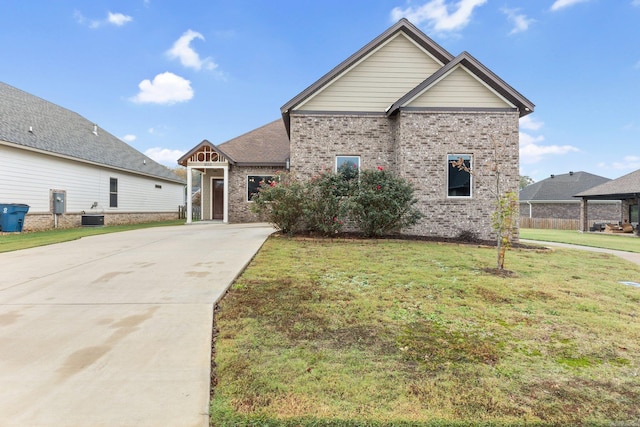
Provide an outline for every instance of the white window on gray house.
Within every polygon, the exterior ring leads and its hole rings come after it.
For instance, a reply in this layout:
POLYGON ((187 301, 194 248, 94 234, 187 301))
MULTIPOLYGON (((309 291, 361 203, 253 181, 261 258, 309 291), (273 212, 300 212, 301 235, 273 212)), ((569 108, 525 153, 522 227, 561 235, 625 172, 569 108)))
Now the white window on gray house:
POLYGON ((118 179, 116 178, 110 178, 110 195, 109 193, 110 199, 109 206, 112 207, 118 207, 118 179))
POLYGON ((448 178, 447 183, 448 187, 448 191, 447 195, 450 197, 471 197, 472 193, 472 174, 467 170, 471 170, 472 164, 472 156, 467 154, 450 154, 447 159, 448 171, 448 178), (465 167, 460 167, 451 163, 455 162, 461 162, 465 167))
POLYGON ((274 178, 270 175, 249 175, 247 178, 247 201, 251 201, 253 197, 257 194, 260 186, 263 181, 268 184, 272 182, 274 178))

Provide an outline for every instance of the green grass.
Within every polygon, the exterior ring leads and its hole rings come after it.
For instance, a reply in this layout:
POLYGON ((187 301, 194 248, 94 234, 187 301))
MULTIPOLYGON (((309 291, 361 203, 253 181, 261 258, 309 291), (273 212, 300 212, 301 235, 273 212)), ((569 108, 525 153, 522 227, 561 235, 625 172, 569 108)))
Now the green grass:
POLYGON ((167 221, 113 226, 58 229, 36 232, 26 232, 20 233, 0 234, 0 253, 24 249, 74 240, 88 236, 152 227, 178 225, 184 224, 184 220, 167 221))
POLYGON ((640 238, 632 235, 622 235, 602 233, 582 233, 577 231, 559 230, 533 229, 523 229, 519 231, 521 239, 526 239, 544 241, 564 243, 603 248, 632 252, 640 252, 640 238))
POLYGON ((291 239, 272 236, 221 302, 216 317, 215 370, 217 381, 211 405, 212 426, 374 426, 501 425, 590 425, 639 423, 640 412, 640 290, 617 283, 640 275, 640 267, 616 259, 617 269, 611 269, 611 255, 565 250, 552 251, 514 250, 507 253, 507 268, 517 273, 514 277, 497 277, 484 270, 495 265, 495 249, 423 242, 291 239))

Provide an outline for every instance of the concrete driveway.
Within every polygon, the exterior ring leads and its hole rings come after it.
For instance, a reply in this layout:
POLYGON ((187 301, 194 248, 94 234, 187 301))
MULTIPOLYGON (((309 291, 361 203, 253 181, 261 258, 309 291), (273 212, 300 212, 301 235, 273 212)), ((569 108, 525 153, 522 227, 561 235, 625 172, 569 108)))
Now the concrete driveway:
POLYGON ((0 254, 0 426, 207 426, 209 395, 213 306, 274 230, 265 224, 228 225, 196 223, 188 226, 162 227, 89 237, 66 243, 0 254))

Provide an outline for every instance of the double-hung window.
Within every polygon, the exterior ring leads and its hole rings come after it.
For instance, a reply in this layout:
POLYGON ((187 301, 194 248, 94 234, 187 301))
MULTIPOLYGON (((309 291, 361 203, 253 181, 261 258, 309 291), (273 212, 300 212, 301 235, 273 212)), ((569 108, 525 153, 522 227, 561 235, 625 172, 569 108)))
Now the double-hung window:
POLYGON ((466 197, 468 198, 472 196, 472 175, 470 172, 472 169, 472 156, 468 154, 449 154, 447 158, 448 171, 447 188, 447 197, 466 197))
POLYGON ((118 207, 118 179, 116 178, 110 178, 110 185, 109 202, 109 206, 114 208, 118 207))

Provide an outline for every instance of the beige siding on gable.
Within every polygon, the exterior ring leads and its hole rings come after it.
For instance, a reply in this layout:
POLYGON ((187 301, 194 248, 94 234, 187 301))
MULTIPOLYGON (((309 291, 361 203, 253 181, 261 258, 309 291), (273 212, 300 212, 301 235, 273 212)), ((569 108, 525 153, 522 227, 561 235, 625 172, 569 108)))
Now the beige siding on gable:
POLYGON ((439 81, 405 105, 407 107, 456 107, 479 108, 513 108, 514 106, 502 98, 461 66, 458 66, 439 81))
POLYGON ((312 97, 295 109, 306 111, 345 111, 368 112, 382 112, 401 97, 442 67, 441 63, 403 34, 399 33, 371 54, 329 83, 312 97))

